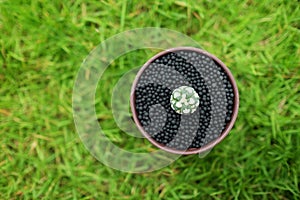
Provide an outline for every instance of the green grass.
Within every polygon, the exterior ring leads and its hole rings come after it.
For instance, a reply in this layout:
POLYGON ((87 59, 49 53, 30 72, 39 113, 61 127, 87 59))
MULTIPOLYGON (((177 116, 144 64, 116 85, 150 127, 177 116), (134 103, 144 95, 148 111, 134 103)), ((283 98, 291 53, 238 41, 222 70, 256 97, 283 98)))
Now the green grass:
MULTIPOLYGON (((193 1, 173 0, 148 2, 144 0, 120 1, 86 1, 78 0, 52 1, 35 0, 37 1, 1 0, 0 5, 0 149, 0 199, 170 199, 300 199, 300 39, 300 9, 299 2, 295 0, 277 1, 272 0, 256 1, 237 0, 211 1, 193 1), (170 28, 188 35, 199 42, 207 51, 216 55, 228 65, 236 79, 240 93, 240 109, 237 121, 229 136, 204 159, 199 159, 196 155, 182 157, 169 166, 158 171, 142 174, 131 174, 117 171, 105 166, 92 157, 85 148, 75 130, 72 113, 72 91, 75 78, 81 63, 88 53, 102 41, 124 30, 150 26, 170 28)), ((150 50, 142 50, 122 57, 108 70, 99 85, 96 108, 100 123, 107 128, 106 134, 117 144, 128 150, 135 148, 147 150, 154 147, 145 140, 130 137, 118 130, 111 114, 110 97, 113 87, 122 74, 134 67, 141 65, 155 53, 150 50)))

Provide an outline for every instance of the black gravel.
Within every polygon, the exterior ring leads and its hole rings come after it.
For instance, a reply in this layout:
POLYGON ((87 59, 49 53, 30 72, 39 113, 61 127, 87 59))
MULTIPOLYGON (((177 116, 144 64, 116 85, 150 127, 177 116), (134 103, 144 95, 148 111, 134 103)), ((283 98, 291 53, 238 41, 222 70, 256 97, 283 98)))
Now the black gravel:
POLYGON ((227 75, 221 66, 219 66, 216 62, 206 55, 188 50, 179 50, 181 51, 171 52, 160 57, 155 60, 147 67, 138 80, 135 92, 135 106, 138 120, 144 129, 154 140, 167 146, 179 150, 184 150, 190 148, 198 148, 210 142, 215 139, 222 133, 226 126, 231 120, 233 111, 234 99, 233 87, 227 75), (200 99, 199 108, 194 113, 187 115, 181 115, 177 113, 171 108, 170 101, 170 97, 174 89, 182 86, 192 86, 199 95, 200 99))

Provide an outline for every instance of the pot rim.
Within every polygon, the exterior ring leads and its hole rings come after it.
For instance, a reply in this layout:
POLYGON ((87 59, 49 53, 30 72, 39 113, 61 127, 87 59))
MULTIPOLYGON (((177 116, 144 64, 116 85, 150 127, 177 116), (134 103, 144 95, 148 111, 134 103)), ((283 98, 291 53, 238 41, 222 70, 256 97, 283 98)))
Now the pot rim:
POLYGON ((232 74, 225 64, 219 59, 214 55, 207 52, 201 49, 193 47, 174 47, 176 48, 171 48, 163 51, 155 55, 146 62, 141 68, 137 74, 131 88, 130 101, 131 110, 132 112, 134 121, 141 133, 154 145, 159 148, 168 152, 176 154, 187 155, 201 153, 205 152, 211 149, 220 142, 227 136, 229 132, 232 128, 236 120, 238 114, 239 104, 239 95, 237 85, 234 78, 232 74), (139 79, 142 74, 145 70, 153 61, 162 56, 169 53, 179 51, 181 50, 188 50, 203 54, 209 57, 219 64, 218 65, 222 67, 228 77, 233 87, 234 97, 234 104, 233 111, 231 119, 229 123, 227 123, 226 127, 223 131, 218 138, 203 146, 199 148, 189 148, 186 150, 178 150, 168 147, 165 145, 158 142, 151 137, 144 129, 140 123, 139 118, 138 120, 135 105, 135 96, 134 92, 139 79))

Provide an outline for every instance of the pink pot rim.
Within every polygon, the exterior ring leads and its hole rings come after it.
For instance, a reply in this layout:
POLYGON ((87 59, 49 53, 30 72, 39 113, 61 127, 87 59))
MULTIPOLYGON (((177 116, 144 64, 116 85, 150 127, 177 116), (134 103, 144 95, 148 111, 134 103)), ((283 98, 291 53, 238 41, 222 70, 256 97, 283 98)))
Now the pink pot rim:
POLYGON ((134 81, 131 89, 130 102, 131 109, 135 123, 141 132, 152 144, 161 149, 171 153, 185 155, 201 153, 205 152, 211 149, 223 140, 228 134, 232 128, 236 120, 238 114, 239 102, 239 95, 237 85, 234 78, 232 74, 225 64, 219 59, 215 56, 201 49, 193 47, 177 47, 165 50, 157 54, 148 60, 142 67, 137 74, 134 81), (135 96, 134 92, 139 79, 141 75, 144 71, 153 61, 162 56, 171 52, 175 52, 181 50, 188 50, 200 53, 206 55, 211 58, 216 62, 223 68, 227 75, 233 87, 234 97, 234 105, 231 120, 226 126, 226 127, 219 137, 211 142, 199 148, 190 148, 186 150, 177 150, 166 146, 158 142, 151 137, 144 129, 140 123, 139 118, 138 120, 135 105, 135 96))

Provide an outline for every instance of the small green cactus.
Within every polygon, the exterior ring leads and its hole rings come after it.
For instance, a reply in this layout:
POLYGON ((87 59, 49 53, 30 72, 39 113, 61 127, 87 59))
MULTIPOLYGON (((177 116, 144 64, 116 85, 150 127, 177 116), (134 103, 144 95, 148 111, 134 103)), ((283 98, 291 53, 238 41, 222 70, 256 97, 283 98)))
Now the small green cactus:
POLYGON ((187 86, 181 86, 173 91, 173 92, 170 99, 171 106, 173 110, 180 114, 190 114, 196 111, 198 106, 199 106, 199 96, 197 92, 191 87, 187 86))

